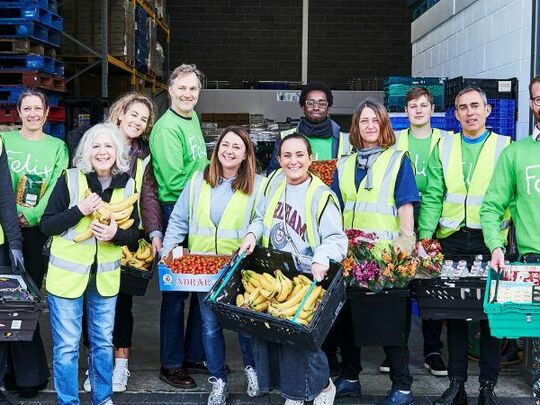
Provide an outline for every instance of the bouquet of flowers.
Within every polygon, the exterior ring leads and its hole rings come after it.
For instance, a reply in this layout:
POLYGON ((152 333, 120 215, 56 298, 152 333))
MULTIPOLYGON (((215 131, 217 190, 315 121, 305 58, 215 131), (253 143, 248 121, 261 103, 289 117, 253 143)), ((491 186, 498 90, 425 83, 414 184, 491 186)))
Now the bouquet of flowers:
POLYGON ((416 244, 416 256, 420 259, 419 267, 416 278, 435 278, 439 276, 441 272, 444 261, 444 257, 441 251, 441 245, 436 239, 423 239, 416 244))
POLYGON ((405 288, 411 279, 415 276, 419 261, 416 257, 402 250, 398 247, 393 247, 378 241, 377 236, 373 233, 367 233, 357 230, 346 230, 349 241, 348 254, 346 259, 342 263, 344 270, 344 274, 349 286, 367 288, 373 291, 378 291, 384 288, 405 288))

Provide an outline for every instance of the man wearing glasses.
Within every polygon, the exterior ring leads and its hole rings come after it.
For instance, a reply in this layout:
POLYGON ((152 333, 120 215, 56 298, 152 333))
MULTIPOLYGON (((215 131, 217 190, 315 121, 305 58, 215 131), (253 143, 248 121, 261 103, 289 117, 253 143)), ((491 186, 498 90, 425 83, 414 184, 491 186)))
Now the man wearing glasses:
POLYGON ((329 110, 333 103, 333 96, 331 91, 325 83, 317 81, 312 81, 303 86, 299 99, 299 103, 303 110, 304 114, 297 127, 290 130, 281 132, 281 138, 275 142, 272 158, 267 169, 268 176, 273 171, 280 167, 277 158, 281 141, 285 136, 296 132, 306 136, 310 143, 313 151, 313 160, 320 160, 336 159, 351 153, 351 146, 349 142, 349 134, 341 131, 339 125, 329 118, 329 110))
POLYGON ((504 269, 504 242, 499 232, 505 211, 509 207, 515 227, 518 251, 525 263, 540 263, 540 217, 536 214, 540 203, 540 75, 533 78, 529 86, 530 100, 529 104, 536 122, 532 135, 512 144, 502 152, 495 168, 493 179, 486 193, 480 213, 481 224, 484 230, 485 243, 491 252, 491 265, 496 269, 504 269))

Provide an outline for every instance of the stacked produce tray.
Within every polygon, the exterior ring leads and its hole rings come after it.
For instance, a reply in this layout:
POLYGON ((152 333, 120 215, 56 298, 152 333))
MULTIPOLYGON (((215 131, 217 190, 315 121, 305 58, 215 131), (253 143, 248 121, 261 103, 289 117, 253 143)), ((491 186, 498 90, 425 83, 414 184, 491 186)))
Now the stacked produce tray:
POLYGON ((391 112, 402 112, 406 104, 406 93, 413 87, 422 86, 428 88, 434 99, 435 111, 444 111, 444 78, 426 77, 391 76, 390 76, 384 80, 384 106, 391 112))
MULTIPOLYGON (((277 269, 281 270, 285 276, 291 278, 299 274, 298 268, 301 267, 295 260, 292 254, 275 250, 256 248, 252 254, 241 260, 228 281, 221 287, 222 282, 226 280, 229 268, 225 268, 222 277, 214 284, 205 301, 211 306, 220 322, 224 328, 246 333, 260 339, 282 344, 295 345, 304 349, 313 350, 320 348, 346 299, 345 290, 345 285, 342 275, 341 266, 337 263, 331 262, 327 278, 320 283, 327 290, 313 317, 312 321, 306 326, 247 308, 239 307, 235 305, 237 295, 243 291, 241 279, 241 271, 248 269, 261 274, 265 272, 273 273, 277 269), (218 292, 214 300, 209 299, 216 291, 218 292)), ((306 273, 307 278, 312 276, 306 273)))
POLYGON ((45 92, 51 107, 51 112, 44 130, 46 133, 63 139, 65 135, 65 109, 60 104, 60 98, 65 89, 64 64, 55 58, 60 45, 60 38, 63 27, 63 18, 57 14, 58 5, 55 0, 40 0, 32 1, 25 1, 0 1, 0 126, 3 130, 18 129, 20 125, 20 118, 16 111, 15 105, 21 93, 28 87, 35 87, 45 92))

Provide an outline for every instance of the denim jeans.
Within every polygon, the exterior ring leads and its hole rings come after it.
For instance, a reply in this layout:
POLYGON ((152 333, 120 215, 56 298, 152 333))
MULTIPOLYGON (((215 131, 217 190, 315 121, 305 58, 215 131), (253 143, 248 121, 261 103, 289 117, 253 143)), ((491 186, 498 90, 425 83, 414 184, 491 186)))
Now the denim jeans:
POLYGON ((53 345, 53 362, 54 384, 57 395, 57 404, 62 405, 74 405, 79 404, 78 391, 78 372, 79 342, 81 337, 83 306, 85 304, 88 316, 88 331, 89 341, 88 366, 90 383, 92 387, 91 402, 94 405, 104 404, 111 400, 112 394, 113 349, 112 338, 116 301, 116 297, 103 297, 98 293, 93 279, 89 284, 86 291, 81 297, 73 299, 64 298, 48 294, 49 312, 53 345))
MULTIPOLYGON (((179 292, 162 292, 162 299, 160 317, 160 356, 161 366, 165 368, 178 368, 183 367, 185 361, 190 362, 201 362, 205 360, 202 339, 202 335, 201 318, 198 299, 195 293, 191 293, 190 305, 184 338, 184 307, 186 298, 188 298, 190 293, 178 291, 179 292)), ((175 204, 161 204, 164 225, 165 229, 175 204)))
POLYGON ((283 397, 287 399, 309 401, 313 400, 329 383, 329 369, 326 355, 322 350, 310 351, 297 347, 264 341, 253 337, 253 347, 260 391, 262 393, 268 393, 270 389, 280 390, 283 397))
MULTIPOLYGON (((225 365, 225 342, 223 330, 210 306, 204 303, 204 299, 208 293, 205 292, 197 293, 199 302, 202 320, 202 324, 203 344, 206 356, 207 367, 211 375, 221 379, 226 383, 228 380, 225 365)), ((254 369, 254 361, 251 336, 239 333, 239 340, 244 366, 252 366, 254 369)))

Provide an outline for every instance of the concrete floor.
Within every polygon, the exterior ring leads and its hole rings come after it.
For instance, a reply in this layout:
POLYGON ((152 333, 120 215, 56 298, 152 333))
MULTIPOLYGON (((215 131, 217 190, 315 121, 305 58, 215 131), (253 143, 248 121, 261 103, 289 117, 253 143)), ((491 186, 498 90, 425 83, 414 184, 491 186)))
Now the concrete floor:
MULTIPOLYGON (((135 297, 134 302, 134 312, 135 322, 134 343, 129 365, 131 374, 127 393, 114 395, 114 403, 145 404, 177 403, 184 404, 205 404, 210 385, 206 375, 193 375, 198 385, 197 389, 189 391, 178 390, 158 380, 159 366, 159 310, 161 297, 155 276, 145 297, 135 297)), ((448 382, 447 378, 432 377, 423 366, 421 332, 419 328, 420 320, 413 316, 413 326, 409 343, 411 354, 410 370, 414 377, 413 391, 417 405, 429 404, 446 389, 448 382)), ((389 377, 379 374, 378 367, 383 357, 382 348, 374 347, 362 352, 362 361, 364 369, 360 375, 364 395, 358 399, 344 399, 336 400, 335 404, 373 404, 385 396, 390 387, 389 377)), ((227 345, 227 362, 232 371, 229 377, 230 389, 229 404, 279 404, 284 402, 277 393, 253 400, 245 395, 245 379, 236 334, 225 330, 227 345)), ((499 382, 496 389, 500 404, 532 404, 531 388, 521 376, 520 364, 502 369, 499 382)), ((469 367, 469 380, 466 388, 471 399, 477 396, 478 388, 478 365, 471 361, 469 367)), ((55 404, 54 390, 51 382, 46 390, 37 397, 29 401, 19 402, 23 404, 55 404)), ((46 313, 41 323, 42 334, 49 357, 51 353, 50 332, 46 313)), ((81 388, 86 364, 86 355, 81 355, 81 365, 79 373, 81 388)), ((89 403, 88 395, 81 392, 82 403, 89 403)), ((17 396, 11 398, 17 403, 17 396)))

